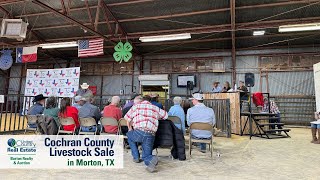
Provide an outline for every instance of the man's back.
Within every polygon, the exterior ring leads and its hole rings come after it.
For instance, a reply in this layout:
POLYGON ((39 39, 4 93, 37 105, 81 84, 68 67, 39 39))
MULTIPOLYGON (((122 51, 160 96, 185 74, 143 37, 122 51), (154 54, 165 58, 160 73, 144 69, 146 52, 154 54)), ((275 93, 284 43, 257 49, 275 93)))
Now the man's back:
POLYGON ((99 109, 99 108, 93 105, 88 102, 84 104, 79 110, 79 118, 87 118, 92 117, 96 119, 97 122, 101 117, 101 115, 99 109))
MULTIPOLYGON (((213 125, 215 124, 215 115, 213 109, 206 107, 204 104, 200 103, 193 107, 189 109, 188 108, 187 117, 187 121, 189 126, 193 123, 197 122, 206 123, 213 125)), ((193 135, 200 138, 207 138, 211 137, 211 132, 202 130, 193 130, 192 135, 193 135)))
POLYGON ((133 127, 136 128, 144 129, 148 131, 156 132, 158 127, 158 120, 161 119, 167 119, 168 115, 165 111, 156 106, 152 105, 150 102, 144 101, 142 102, 137 104, 132 107, 125 116, 125 119, 129 120, 133 122, 133 127))
POLYGON ((28 115, 32 115, 43 114, 44 108, 41 104, 37 103, 35 104, 29 108, 28 113, 28 115))

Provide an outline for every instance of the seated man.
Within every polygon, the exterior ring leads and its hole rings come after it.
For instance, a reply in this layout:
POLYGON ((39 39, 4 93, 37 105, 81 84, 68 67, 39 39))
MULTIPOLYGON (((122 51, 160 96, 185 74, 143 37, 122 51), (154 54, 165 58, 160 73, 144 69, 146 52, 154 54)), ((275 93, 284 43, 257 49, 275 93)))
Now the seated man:
MULTIPOLYGON (((98 107, 91 104, 91 100, 92 99, 88 98, 81 108, 79 110, 79 118, 95 118, 97 125, 101 117, 101 115, 100 111, 98 107)), ((95 126, 93 127, 81 127, 83 131, 95 131, 97 130, 95 126)), ((98 132, 100 128, 98 125, 98 132)))
POLYGON ((182 130, 180 124, 175 124, 176 127, 180 129, 183 133, 185 136, 185 114, 183 108, 181 107, 182 99, 183 98, 176 96, 178 97, 174 97, 173 102, 174 102, 174 106, 171 107, 168 113, 169 116, 176 116, 180 118, 182 125, 182 130))
MULTIPOLYGON (((207 123, 211 125, 215 125, 215 115, 213 109, 211 108, 206 107, 203 103, 203 95, 199 93, 195 93, 191 99, 194 106, 187 111, 187 123, 189 126, 193 123, 198 122, 203 123, 207 123)), ((209 131, 203 130, 192 130, 192 138, 199 139, 211 139, 212 135, 213 134, 209 131)), ((200 143, 200 148, 201 152, 205 153, 206 151, 206 144, 202 143, 200 143)))
MULTIPOLYGON (((120 97, 118 96, 113 96, 109 105, 104 108, 103 113, 103 117, 111 117, 117 120, 117 121, 122 117, 122 113, 119 107, 118 107, 120 103, 120 97)), ((105 132, 110 133, 114 133, 115 135, 118 131, 118 126, 104 126, 104 128, 105 132)))
POLYGON ((161 109, 163 109, 163 105, 159 102, 158 103, 159 95, 160 94, 154 93, 156 94, 151 94, 151 104, 152 104, 160 108, 161 109))
MULTIPOLYGON (((43 96, 43 94, 38 94, 40 95, 35 96, 32 102, 35 103, 35 104, 30 107, 27 114, 30 115, 34 115, 43 114, 45 102, 46 97, 43 96)), ((30 128, 37 128, 37 125, 35 124, 28 124, 30 128)))
POLYGON ((82 96, 77 96, 74 98, 75 102, 72 106, 78 109, 78 110, 85 104, 86 100, 87 99, 80 97, 82 96))
POLYGON ((126 103, 122 110, 122 116, 124 116, 131 108, 135 103, 134 101, 136 97, 140 96, 142 100, 142 97, 138 94, 133 94, 131 97, 130 103, 129 101, 127 104, 126 103))
POLYGON ((139 96, 139 94, 132 94, 130 98, 130 101, 126 103, 123 107, 123 109, 127 108, 128 107, 132 107, 134 104, 134 98, 137 96, 139 96))
POLYGON ((129 131, 127 134, 128 140, 131 150, 134 162, 139 163, 140 161, 140 156, 138 148, 136 143, 141 143, 142 147, 142 159, 147 167, 148 172, 154 172, 158 162, 158 158, 152 154, 156 131, 157 131, 159 122, 157 121, 160 119, 167 119, 168 117, 167 112, 151 104, 150 101, 151 100, 150 96, 144 96, 143 101, 134 105, 128 112, 124 117, 128 123, 129 131))

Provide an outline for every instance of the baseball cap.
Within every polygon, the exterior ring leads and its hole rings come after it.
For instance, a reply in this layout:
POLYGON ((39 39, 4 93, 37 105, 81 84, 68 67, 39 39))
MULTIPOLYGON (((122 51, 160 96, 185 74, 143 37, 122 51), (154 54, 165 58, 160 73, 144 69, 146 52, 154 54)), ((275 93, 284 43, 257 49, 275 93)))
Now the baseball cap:
POLYGON ((76 103, 77 102, 78 102, 82 100, 82 101, 86 101, 86 99, 81 96, 77 96, 74 98, 76 103))
POLYGON ((195 93, 191 96, 193 97, 188 99, 204 100, 203 99, 203 94, 197 93, 195 93))

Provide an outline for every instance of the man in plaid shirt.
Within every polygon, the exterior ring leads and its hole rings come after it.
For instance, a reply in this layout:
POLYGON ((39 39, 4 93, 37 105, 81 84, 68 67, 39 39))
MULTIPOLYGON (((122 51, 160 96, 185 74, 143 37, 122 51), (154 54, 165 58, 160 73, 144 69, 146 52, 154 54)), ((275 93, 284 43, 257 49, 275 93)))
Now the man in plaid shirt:
POLYGON ((131 150, 134 162, 139 163, 140 161, 140 156, 138 148, 136 143, 141 143, 142 147, 142 159, 147 167, 148 172, 154 172, 158 162, 158 158, 152 154, 154 141, 155 139, 155 134, 158 128, 158 120, 163 119, 169 118, 167 112, 151 104, 150 101, 151 100, 150 96, 144 96, 142 101, 135 98, 135 104, 127 113, 124 117, 128 122, 129 131, 127 134, 128 140, 131 150))

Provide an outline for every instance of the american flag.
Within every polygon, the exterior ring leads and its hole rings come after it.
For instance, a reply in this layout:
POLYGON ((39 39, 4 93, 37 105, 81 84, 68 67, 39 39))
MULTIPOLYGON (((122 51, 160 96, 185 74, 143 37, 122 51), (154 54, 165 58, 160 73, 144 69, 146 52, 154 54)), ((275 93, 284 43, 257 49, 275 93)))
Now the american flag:
POLYGON ((103 44, 104 40, 102 39, 94 39, 92 40, 79 40, 78 43, 78 57, 84 57, 95 56, 104 54, 103 49, 103 44))

